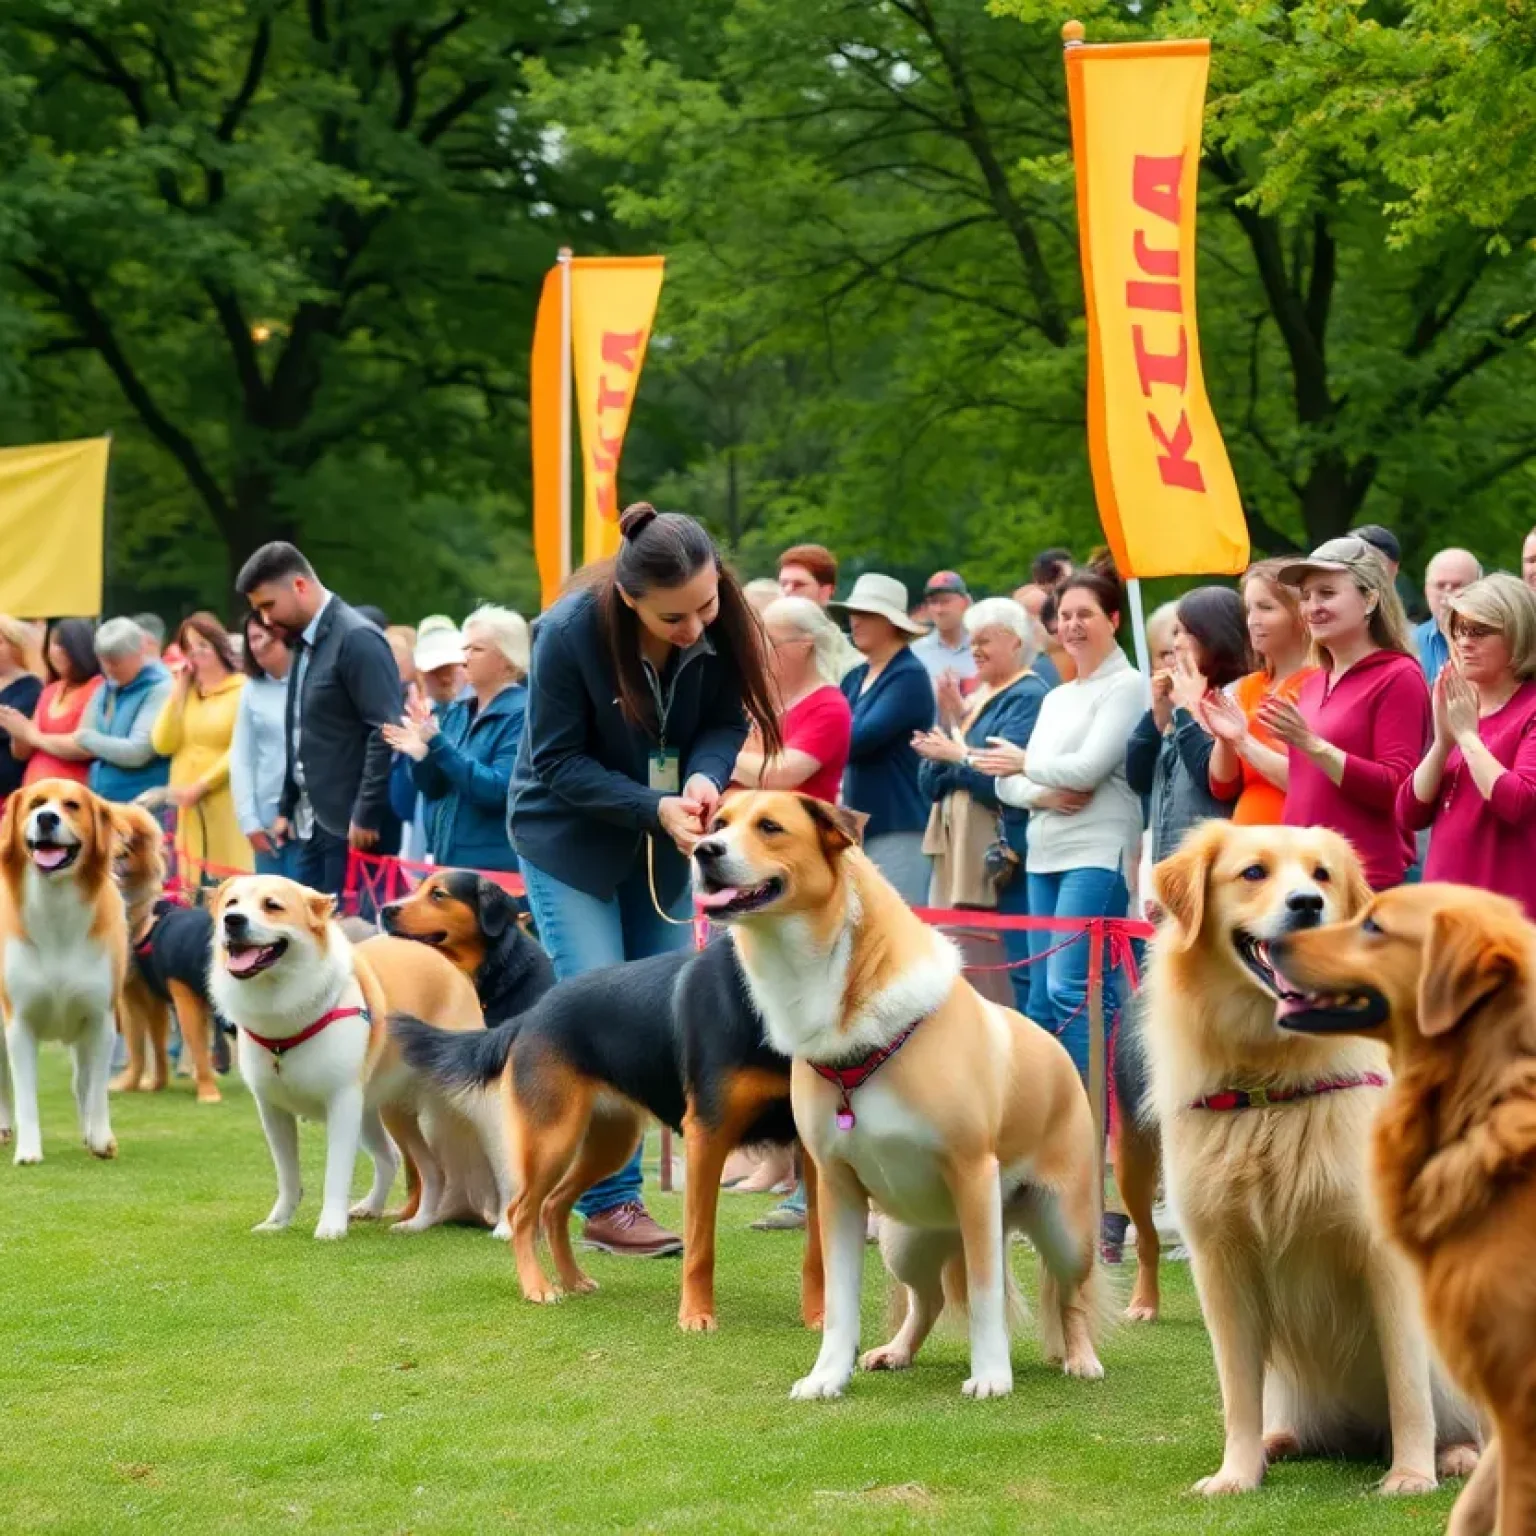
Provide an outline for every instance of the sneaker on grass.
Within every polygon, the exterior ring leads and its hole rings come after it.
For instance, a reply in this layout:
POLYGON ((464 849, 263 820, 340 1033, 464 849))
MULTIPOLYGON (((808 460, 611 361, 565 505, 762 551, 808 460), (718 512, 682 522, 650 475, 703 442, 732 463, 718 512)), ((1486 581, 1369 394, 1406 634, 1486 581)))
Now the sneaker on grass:
POLYGON ((659 1226, 640 1202, 632 1200, 588 1217, 585 1222, 582 1238, 584 1246, 614 1255, 645 1258, 679 1254, 683 1248, 683 1239, 659 1226))

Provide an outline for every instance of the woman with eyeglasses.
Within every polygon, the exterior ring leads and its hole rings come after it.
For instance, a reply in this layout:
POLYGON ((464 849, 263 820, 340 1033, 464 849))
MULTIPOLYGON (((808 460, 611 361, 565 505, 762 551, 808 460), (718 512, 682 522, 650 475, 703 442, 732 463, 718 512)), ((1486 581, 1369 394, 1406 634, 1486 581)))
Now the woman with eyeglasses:
POLYGON ((1447 600, 1452 659, 1439 673, 1433 693, 1434 739, 1427 753, 1398 795, 1397 808, 1402 825, 1410 832, 1432 829, 1424 879, 1474 885, 1518 900, 1536 921, 1536 594, 1515 576, 1499 573, 1479 580, 1447 600))

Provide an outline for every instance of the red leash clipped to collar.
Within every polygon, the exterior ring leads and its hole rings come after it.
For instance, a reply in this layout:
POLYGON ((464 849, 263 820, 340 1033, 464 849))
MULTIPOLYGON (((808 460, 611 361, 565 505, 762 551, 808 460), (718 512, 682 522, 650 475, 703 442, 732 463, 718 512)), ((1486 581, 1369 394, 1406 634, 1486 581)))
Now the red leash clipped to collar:
POLYGON ((893 1040, 853 1066, 838 1068, 814 1062, 807 1063, 821 1077, 838 1088, 840 1092, 840 1103, 837 1115, 837 1129, 844 1131, 852 1129, 856 1123, 849 1095, 865 1082, 906 1043, 922 1021, 918 1019, 893 1040))
POLYGON ((282 1056, 319 1033, 332 1023, 344 1018, 360 1017, 367 1021, 369 1016, 365 1006, 350 1006, 332 1009, 296 1035, 282 1039, 271 1039, 258 1035, 244 1026, 240 1026, 249 1039, 269 1052, 274 1058, 274 1071, 279 1071, 282 1056))
POLYGON ((1191 1109, 1224 1112, 1266 1107, 1362 1087, 1380 1088, 1388 1086, 1388 1079, 1376 1073, 1368 1073, 1360 1076, 1327 1080, 1307 1086, 1284 1090, 1268 1090, 1261 1088, 1249 1090, 1233 1089, 1223 1091, 1195 1101, 1190 1105, 1191 1109))

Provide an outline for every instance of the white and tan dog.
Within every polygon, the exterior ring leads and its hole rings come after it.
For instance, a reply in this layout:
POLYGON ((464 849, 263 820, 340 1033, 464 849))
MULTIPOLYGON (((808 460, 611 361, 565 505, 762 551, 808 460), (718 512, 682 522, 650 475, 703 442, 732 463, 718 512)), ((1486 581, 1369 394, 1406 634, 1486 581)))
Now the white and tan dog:
MULTIPOLYGON (((74 1089, 84 1141, 94 1156, 108 1160, 117 1154, 108 1111, 108 1082, 116 1029, 115 1016, 127 965, 127 928, 122 900, 111 876, 117 830, 110 805, 74 781, 51 779, 18 790, 9 797, 0 826, 0 993, 15 1101, 17 1165, 42 1162, 37 1073, 39 1043, 53 1039, 69 1046, 74 1057, 74 1089)), ((0 1050, 0 1106, 3 1102, 5 1050, 0 1050)))
POLYGON ((890 1343, 863 1356, 864 1370, 906 1368, 938 1318, 948 1294, 969 1304, 971 1369, 964 1393, 983 1399, 1011 1392, 1006 1233, 1020 1227, 1031 1235, 1042 1261, 1040 1313, 1045 1354, 1075 1377, 1101 1377, 1093 1334, 1102 1310, 1096 1296, 1096 1164, 1090 1102, 1061 1043, 1018 1014, 987 1002, 963 979, 955 946, 917 919, 857 845, 857 822, 849 813, 799 794, 752 793, 729 796, 695 854, 695 890, 712 920, 730 924, 745 975, 773 1046, 793 1059, 792 1094, 796 1125, 817 1170, 827 1287, 825 1334, 815 1367, 792 1391, 796 1398, 840 1397, 851 1378, 857 1358, 866 1221, 871 1200, 881 1213, 882 1247, 889 1269, 906 1289, 906 1318, 890 1343))
POLYGON ((214 898, 215 950, 209 991, 220 1012, 239 1027, 238 1057, 241 1073, 253 1092, 278 1175, 278 1201, 257 1232, 287 1228, 301 1200, 297 1120, 323 1120, 328 1131, 325 1182, 317 1239, 344 1237, 350 1217, 367 1220, 381 1216, 399 1164, 396 1142, 421 1180, 416 1215, 395 1230, 417 1231, 437 1221, 448 1178, 419 1122, 420 1084, 385 1033, 387 1011, 405 1011, 447 1029, 482 1029, 483 1021, 472 984, 439 954, 409 941, 378 937, 354 948, 333 916, 334 901, 284 878, 250 876, 226 881, 214 898), (365 1199, 352 1206, 350 1190, 359 1144, 369 1152, 375 1170, 365 1199))

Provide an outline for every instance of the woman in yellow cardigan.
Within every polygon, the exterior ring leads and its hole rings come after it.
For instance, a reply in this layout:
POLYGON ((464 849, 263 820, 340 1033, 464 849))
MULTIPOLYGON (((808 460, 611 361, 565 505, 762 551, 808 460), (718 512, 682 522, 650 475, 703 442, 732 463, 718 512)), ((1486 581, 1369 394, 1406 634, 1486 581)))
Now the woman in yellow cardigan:
POLYGON ((244 678, 225 629, 211 613, 197 612, 184 620, 174 639, 185 659, 177 675, 174 691, 153 728, 152 743, 156 752, 171 759, 170 800, 179 808, 177 852, 184 877, 194 886, 204 866, 215 876, 231 871, 253 871, 253 847, 240 830, 229 779, 229 757, 244 678))

